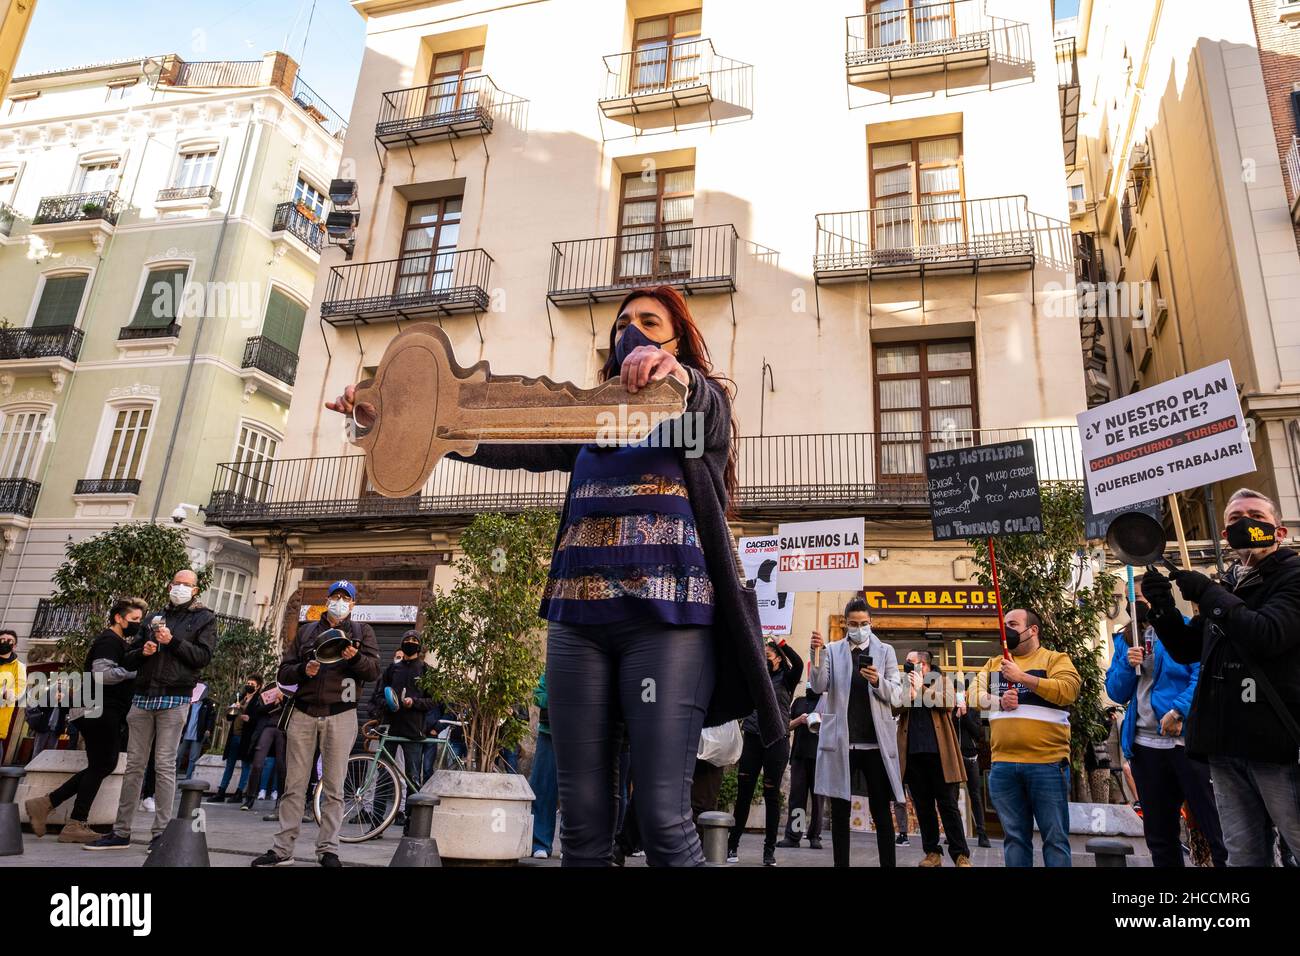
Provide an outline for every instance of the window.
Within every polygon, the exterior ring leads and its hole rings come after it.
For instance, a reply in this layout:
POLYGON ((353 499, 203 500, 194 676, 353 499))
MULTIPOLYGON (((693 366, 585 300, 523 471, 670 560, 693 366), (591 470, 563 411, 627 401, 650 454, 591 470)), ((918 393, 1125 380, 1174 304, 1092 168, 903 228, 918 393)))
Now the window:
POLYGON ((166 266, 149 270, 129 328, 163 328, 176 322, 185 288, 188 270, 188 266, 166 266))
POLYGON ((218 567, 214 572, 210 592, 210 606, 216 614, 241 617, 247 592, 249 577, 245 572, 236 569, 218 567))
POLYGON ((633 92, 662 88, 699 82, 701 50, 700 44, 701 11, 696 9, 662 16, 637 20, 635 24, 632 60, 631 88, 633 92))
POLYGON ((251 425, 243 425, 240 430, 234 470, 237 477, 232 490, 236 496, 257 501, 264 501, 269 487, 271 465, 274 460, 278 444, 277 439, 251 425))
POLYGON ((973 343, 971 339, 878 345, 875 349, 875 367, 879 445, 879 471, 883 479, 923 476, 925 469, 924 456, 928 451, 975 445, 978 424, 973 365, 973 343))
POLYGON ((473 80, 482 73, 483 48, 479 47, 436 54, 431 69, 425 115, 436 116, 475 109, 478 105, 478 84, 473 80))
POLYGON ((181 154, 173 186, 177 188, 212 186, 217 154, 217 149, 206 149, 201 151, 188 151, 181 154))
POLYGON ((650 179, 640 172, 626 174, 623 180, 619 215, 618 280, 650 280, 689 275, 692 262, 694 167, 659 170, 650 179))
POLYGON ((951 38, 956 35, 955 5, 934 0, 870 0, 867 5, 869 46, 876 47, 921 43, 951 38))
POLYGON ((119 165, 119 159, 113 159, 81 164, 80 171, 76 193, 90 193, 112 191, 116 184, 119 165))
POLYGON ((1083 184, 1071 184, 1069 188, 1070 200, 1073 202, 1083 202, 1085 198, 1084 188, 1083 184))
POLYGON ((89 276, 85 273, 80 274, 48 277, 44 281, 39 302, 31 324, 33 328, 54 328, 75 326, 89 276))
POLYGON ((106 102, 124 101, 132 96, 138 81, 132 79, 131 81, 111 84, 107 85, 106 102))
POLYGON ((458 196, 409 204, 399 264, 396 293, 400 295, 425 292, 450 288, 454 283, 454 256, 459 234, 463 197, 458 196))
POLYGON ((961 148, 960 136, 949 135, 871 146, 872 229, 876 249, 895 249, 963 242, 965 236, 961 148))
POLYGON ((139 479, 144 447, 152 415, 152 406, 116 408, 112 433, 99 478, 107 480, 126 480, 139 479))
POLYGON ((325 206, 326 200, 322 193, 299 175, 293 197, 295 204, 301 204, 307 208, 316 219, 323 219, 325 215, 325 206))
POLYGON ((299 346, 306 315, 306 307, 277 288, 271 288, 262 329, 262 336, 271 340, 282 347, 296 354, 299 346))
POLYGON ((0 430, 0 479, 31 479, 35 471, 40 447, 44 440, 45 425, 47 412, 43 410, 6 413, 0 430))
POLYGON ((9 166, 0 168, 0 205, 12 206, 15 200, 18 175, 18 167, 9 166))

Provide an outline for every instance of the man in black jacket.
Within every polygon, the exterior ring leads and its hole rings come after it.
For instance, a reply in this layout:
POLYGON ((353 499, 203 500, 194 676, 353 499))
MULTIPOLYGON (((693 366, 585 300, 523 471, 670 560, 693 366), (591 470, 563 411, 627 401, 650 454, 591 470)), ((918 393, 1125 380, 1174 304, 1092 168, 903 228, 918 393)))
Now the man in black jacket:
POLYGON ((280 830, 276 835, 273 848, 251 862, 256 868, 293 864, 293 848, 300 831, 308 781, 317 746, 321 755, 324 796, 316 849, 319 865, 332 868, 342 866, 337 854, 338 836, 343 817, 342 787, 348 759, 358 733, 357 704, 363 684, 380 676, 378 646, 372 627, 349 619, 358 594, 352 582, 341 580, 329 586, 327 609, 319 620, 302 625, 284 653, 277 677, 280 685, 297 685, 286 730, 287 776, 279 807, 280 830), (342 653, 342 660, 324 664, 316 657, 316 646, 331 629, 340 629, 352 642, 342 653))
MULTIPOLYGON (((402 753, 405 773, 418 788, 424 781, 423 753, 426 742, 425 717, 436 704, 419 683, 428 667, 423 658, 419 630, 411 629, 403 634, 399 650, 376 684, 371 700, 370 716, 389 726, 389 734, 409 740, 392 745, 402 753)), ((377 794, 377 813, 382 815, 388 809, 384 794, 377 794)), ((399 813, 398 823, 404 823, 404 817, 399 813)))
POLYGON ((122 666, 137 673, 131 707, 125 718, 128 730, 127 760, 114 831, 84 847, 87 851, 129 848, 133 820, 146 768, 153 756, 156 776, 154 795, 156 807, 152 830, 155 843, 173 817, 178 749, 190 709, 193 690, 212 657, 218 640, 214 613, 199 601, 198 577, 188 567, 175 573, 169 591, 169 603, 163 611, 144 615, 145 626, 123 654, 122 666))
POLYGON ((1142 578, 1143 593, 1151 607, 1148 618, 1169 654, 1180 663, 1202 665, 1185 733, 1188 756, 1209 760, 1214 792, 1230 866, 1269 866, 1265 819, 1270 817, 1289 846, 1300 847, 1300 737, 1295 733, 1300 722, 1300 554, 1279 545, 1286 537, 1276 503, 1261 493, 1243 488, 1231 495, 1224 513, 1224 536, 1239 558, 1218 583, 1198 571, 1182 570, 1169 579, 1152 569, 1142 578), (1199 612, 1186 623, 1173 600, 1171 580, 1199 612))

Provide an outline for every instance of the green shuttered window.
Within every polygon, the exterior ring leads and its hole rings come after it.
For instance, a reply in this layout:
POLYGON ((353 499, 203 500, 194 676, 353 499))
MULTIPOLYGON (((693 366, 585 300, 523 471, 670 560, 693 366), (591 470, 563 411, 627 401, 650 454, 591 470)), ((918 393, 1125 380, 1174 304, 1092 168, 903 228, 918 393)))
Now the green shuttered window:
POLYGON ((150 270, 130 324, 134 328, 160 328, 175 322, 186 283, 187 267, 170 266, 150 270))
POLYGON ((276 289, 271 289, 262 331, 262 335, 284 348, 296 354, 298 349, 306 314, 306 308, 295 300, 276 289))
POLYGON ((33 328, 65 327, 74 325, 80 306, 88 279, 88 274, 73 275, 53 277, 46 279, 32 324, 33 328))

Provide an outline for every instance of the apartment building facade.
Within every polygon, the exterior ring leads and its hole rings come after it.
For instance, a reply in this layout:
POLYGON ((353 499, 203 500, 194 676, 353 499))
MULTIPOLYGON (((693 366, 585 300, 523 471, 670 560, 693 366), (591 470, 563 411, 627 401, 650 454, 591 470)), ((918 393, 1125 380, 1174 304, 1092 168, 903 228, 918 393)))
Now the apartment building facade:
POLYGON ((1241 0, 1232 3, 1082 0, 1077 25, 1082 100, 1077 164, 1070 174, 1079 279, 1102 284, 1106 293, 1079 297, 1086 329, 1091 314, 1097 344, 1089 385, 1091 402, 1122 395, 1229 358, 1254 438, 1255 474, 1179 495, 1182 520, 1200 561, 1213 564, 1212 542, 1227 494, 1242 483, 1256 486, 1279 499, 1285 525, 1295 527, 1300 518, 1300 260, 1297 250, 1296 171, 1288 185, 1285 173, 1295 138, 1300 85, 1300 5, 1281 0, 1241 0))
POLYGON ((72 618, 50 604, 51 573, 63 559, 66 544, 125 521, 183 523, 195 565, 215 564, 208 604, 231 617, 256 617, 257 554, 248 545, 201 520, 216 463, 238 459, 254 468, 282 443, 298 364, 297 352, 323 241, 324 192, 338 165, 345 125, 303 82, 291 57, 276 52, 248 62, 187 62, 174 54, 16 77, 0 107, 0 581, 5 623, 38 642, 60 637, 72 618))
MULTIPOLYGON (((684 290, 719 371, 736 381, 741 515, 735 534, 770 534, 782 521, 865 515, 870 584, 929 590, 969 586, 972 567, 964 547, 932 543, 923 482, 926 450, 1033 436, 1042 479, 1080 478, 1073 418, 1084 402, 1065 188, 1062 88, 1049 3, 818 3, 775 17, 739 0, 559 0, 521 5, 478 0, 423 4, 354 0, 368 38, 342 162, 356 186, 353 250, 327 249, 307 322, 322 321, 325 337, 307 336, 284 443, 256 489, 238 464, 219 467, 207 518, 252 543, 262 556, 262 580, 274 580, 282 625, 291 628, 340 576, 355 580, 382 638, 399 633, 434 587, 449 584, 459 530, 478 511, 561 504, 567 476, 490 471, 444 460, 418 496, 384 500, 367 491, 362 461, 323 402, 373 371, 393 335, 413 321, 436 321, 452 340, 459 363, 592 385, 604 360, 616 303, 629 288, 665 282, 684 290)), ((903 647, 932 646, 948 663, 992 654, 996 621, 984 607, 881 610, 877 626, 903 647)), ((845 594, 797 596, 793 641, 805 643, 813 626, 834 634, 845 594)))

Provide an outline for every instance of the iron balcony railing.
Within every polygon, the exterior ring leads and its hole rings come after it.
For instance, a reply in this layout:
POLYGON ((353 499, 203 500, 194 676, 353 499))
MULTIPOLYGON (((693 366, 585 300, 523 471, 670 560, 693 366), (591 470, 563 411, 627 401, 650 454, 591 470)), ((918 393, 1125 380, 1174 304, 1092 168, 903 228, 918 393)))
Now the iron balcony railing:
POLYGON ((636 287, 663 284, 673 285, 689 293, 734 291, 736 287, 738 235, 733 223, 642 231, 627 231, 617 236, 553 242, 548 291, 549 300, 558 304, 617 298, 636 287))
POLYGON ((383 92, 374 137, 386 146, 405 144, 491 132, 497 115, 502 108, 522 102, 519 98, 501 91, 487 75, 452 77, 429 85, 383 92))
POLYGON ((484 249, 472 249, 422 253, 392 260, 332 266, 320 312, 321 318, 332 323, 344 321, 370 321, 484 311, 488 307, 492 258, 484 249))
POLYGON ((247 339, 241 368, 256 368, 291 386, 295 383, 298 355, 271 339, 264 336, 258 336, 247 339))
POLYGON ((138 494, 141 483, 139 479, 81 479, 76 482, 74 493, 83 495, 106 494, 138 494))
POLYGON ((98 191, 41 198, 36 215, 32 221, 32 225, 53 224, 78 221, 102 220, 115 225, 121 209, 121 201, 114 191, 98 191))
POLYGON ((245 61, 202 61, 184 62, 180 64, 177 75, 172 85, 192 87, 255 87, 261 85, 261 74, 264 60, 245 61))
POLYGON ((994 43, 994 31, 1011 22, 988 15, 984 10, 985 0, 951 0, 947 2, 916 5, 909 4, 899 8, 847 17, 846 65, 850 73, 874 74, 885 65, 918 60, 932 61, 936 67, 945 64, 968 65, 987 60, 994 43))
POLYGON ((154 326, 127 326, 120 329, 118 336, 119 341, 139 340, 144 339, 178 337, 180 333, 180 327, 178 323, 173 322, 166 325, 154 326))
POLYGON ((42 598, 38 602, 31 632, 32 639, 55 639, 70 636, 86 629, 87 619, 91 614, 91 607, 84 605, 58 605, 52 599, 42 598))
POLYGON ((906 273, 924 268, 962 270, 999 267, 1029 267, 1036 258, 1062 254, 1069 259, 1068 228, 1064 240, 1055 235, 1060 224, 1030 212, 1024 195, 979 199, 952 199, 818 215, 814 274, 822 281, 887 272, 906 273), (1064 241, 1065 249, 1056 248, 1064 241))
POLYGON ((348 128, 346 120, 322 98, 301 78, 301 74, 296 74, 292 88, 292 100, 306 112, 331 136, 340 140, 344 139, 348 128))
POLYGON ((182 186, 163 188, 158 194, 156 201, 161 202, 195 199, 206 199, 211 200, 215 195, 215 186, 209 185, 197 185, 193 186, 182 186))
POLYGON ((273 219, 272 232, 288 232, 318 253, 321 249, 324 241, 324 222, 305 215, 299 211, 295 202, 287 201, 277 205, 273 219))
POLYGON ((33 516, 37 498, 40 490, 40 483, 29 479, 21 478, 0 479, 0 514, 10 514, 29 518, 33 516))
POLYGON ((1293 210, 1300 209, 1300 137, 1293 135, 1290 147, 1285 156, 1285 165, 1287 172, 1287 178, 1290 189, 1290 194, 1293 210))
MULTIPOLYGON (((838 433, 741 437, 738 441, 739 508, 757 511, 795 511, 819 508, 908 507, 923 509, 927 501, 924 473, 926 453, 1023 438, 1033 438, 1040 481, 1080 481, 1084 477, 1077 429, 1070 425, 999 429, 956 429, 940 432, 838 433)), ((210 522, 223 526, 350 520, 359 523, 455 516, 487 511, 515 511, 531 508, 559 508, 563 503, 569 476, 559 472, 495 471, 448 458, 440 461, 421 490, 407 498, 384 498, 368 490, 363 455, 219 464, 206 514, 210 522)))
POLYGON ((603 58, 606 74, 599 105, 608 116, 638 112, 657 103, 663 107, 696 105, 716 100, 745 108, 749 107, 753 68, 751 64, 717 54, 710 39, 676 41, 669 45, 642 48, 634 51, 608 55, 603 58))
POLYGON ((1076 37, 1057 38, 1054 43, 1058 77, 1058 86, 1065 87, 1079 87, 1079 75, 1077 59, 1076 37))
POLYGON ((12 360, 46 358, 64 359, 76 362, 84 335, 83 330, 70 326, 52 326, 48 327, 0 329, 0 360, 12 360))

